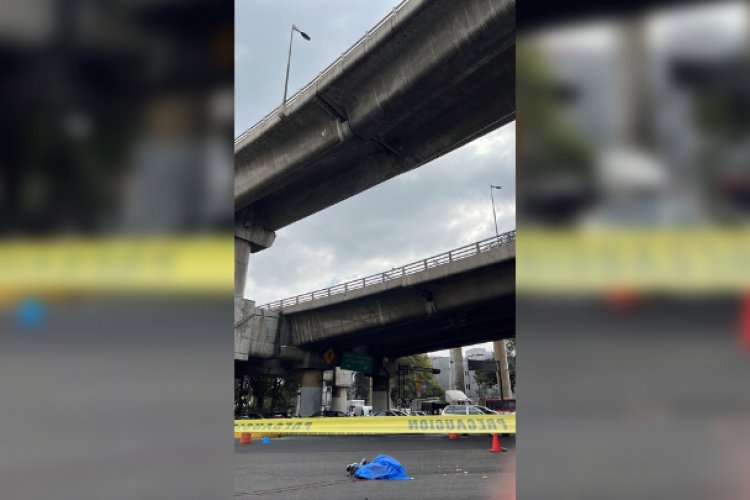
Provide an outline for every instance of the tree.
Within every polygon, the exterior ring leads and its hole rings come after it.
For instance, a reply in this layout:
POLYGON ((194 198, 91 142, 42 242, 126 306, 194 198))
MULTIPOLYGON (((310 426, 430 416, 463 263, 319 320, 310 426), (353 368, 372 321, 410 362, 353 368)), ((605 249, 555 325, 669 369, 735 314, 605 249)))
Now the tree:
POLYGON ((299 391, 300 385, 298 381, 279 378, 258 376, 250 377, 235 380, 235 415, 246 415, 250 410, 263 414, 278 411, 290 410, 292 402, 299 391))
POLYGON ((369 380, 365 373, 359 372, 355 373, 354 383, 351 389, 352 399, 362 399, 369 403, 369 380))
POLYGON ((595 152, 584 135, 576 130, 565 112, 565 100, 575 96, 564 97, 575 93, 575 89, 565 90, 553 72, 553 67, 537 45, 530 41, 520 41, 517 45, 517 88, 524 90, 517 95, 517 162, 524 167, 518 169, 519 211, 525 219, 551 223, 570 222, 579 213, 591 205, 595 198, 596 192, 595 152))
POLYGON ((511 389, 515 395, 516 387, 516 338, 511 338, 505 340, 508 357, 509 374, 511 383, 511 389))
POLYGON ((239 417, 248 413, 253 402, 251 390, 248 377, 243 377, 239 379, 235 379, 235 396, 234 409, 235 417, 239 417))
MULTIPOLYGON (((476 372, 474 377, 476 381, 478 388, 477 396, 480 401, 486 398, 487 389, 497 386, 497 373, 493 371, 491 372, 476 372)), ((505 339, 505 342, 508 361, 508 367, 511 385, 511 391, 515 392, 516 368, 516 338, 505 339)))
POLYGON ((270 410, 285 410, 291 412, 293 411, 292 407, 292 403, 295 399, 300 389, 301 385, 299 381, 290 379, 278 378, 277 395, 276 394, 275 404, 270 410))
MULTIPOLYGON (((402 398, 409 400, 420 398, 439 397, 443 396, 443 390, 434 374, 429 371, 411 371, 406 374, 402 390, 402 398)), ((419 354, 400 358, 397 364, 428 370, 432 370, 432 365, 427 354, 419 354)), ((398 399, 399 395, 398 378, 398 372, 392 375, 390 382, 391 390, 391 397, 394 401, 398 399)))
POLYGON ((495 371, 489 372, 475 372, 474 378, 478 386, 477 397, 478 401, 483 403, 486 398, 487 389, 497 385, 497 375, 495 371))

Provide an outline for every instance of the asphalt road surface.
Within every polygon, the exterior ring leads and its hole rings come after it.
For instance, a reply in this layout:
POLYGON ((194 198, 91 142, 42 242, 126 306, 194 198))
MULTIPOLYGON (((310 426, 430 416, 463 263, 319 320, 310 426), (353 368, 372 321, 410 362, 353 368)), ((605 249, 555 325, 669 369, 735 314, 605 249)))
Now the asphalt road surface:
POLYGON ((507 449, 507 453, 490 453, 491 438, 487 436, 464 436, 456 440, 450 440, 444 436, 299 436, 271 439, 269 444, 263 445, 257 438, 248 446, 235 445, 235 499, 257 498, 350 500, 435 499, 476 499, 509 500, 515 499, 515 437, 501 437, 502 446, 507 449), (390 454, 405 466, 408 475, 415 479, 407 481, 377 480, 350 480, 345 471, 347 465, 365 458, 371 459, 379 454, 390 454))

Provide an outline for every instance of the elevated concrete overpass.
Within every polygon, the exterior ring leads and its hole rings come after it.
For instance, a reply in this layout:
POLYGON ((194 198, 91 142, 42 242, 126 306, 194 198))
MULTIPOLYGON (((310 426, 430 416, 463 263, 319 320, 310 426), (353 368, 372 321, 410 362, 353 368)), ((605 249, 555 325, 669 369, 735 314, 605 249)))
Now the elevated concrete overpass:
POLYGON ((394 359, 402 356, 515 336, 515 230, 507 233, 394 269, 342 284, 270 303, 256 308, 248 320, 238 325, 235 341, 235 360, 253 360, 256 367, 324 368, 337 365, 337 359, 324 363, 322 354, 329 349, 339 353, 349 350, 368 353, 374 357, 394 359), (273 359, 274 363, 263 363, 262 359, 273 359))
MULTIPOLYGON (((303 415, 319 410, 321 373, 341 365, 343 354, 348 352, 369 357, 373 363, 373 404, 380 409, 387 407, 388 380, 399 357, 515 336, 515 230, 507 233, 394 269, 338 285, 270 303, 253 309, 246 319, 235 325, 235 371, 237 375, 262 375, 302 378, 303 415)), ((340 391, 339 400, 346 400, 344 391, 340 391)))
POLYGON ((277 230, 402 173, 411 170, 515 119, 515 1, 511 0, 409 0, 402 3, 289 101, 238 137, 235 143, 235 204, 237 237, 249 243, 252 253, 271 246, 277 230))
POLYGON ((288 305, 281 301, 260 307, 279 308, 282 316, 281 329, 292 345, 313 352, 325 352, 329 347, 340 353, 346 350, 365 350, 374 356, 392 358, 514 336, 515 246, 515 232, 510 232, 498 239, 492 238, 389 271, 287 300, 288 305))

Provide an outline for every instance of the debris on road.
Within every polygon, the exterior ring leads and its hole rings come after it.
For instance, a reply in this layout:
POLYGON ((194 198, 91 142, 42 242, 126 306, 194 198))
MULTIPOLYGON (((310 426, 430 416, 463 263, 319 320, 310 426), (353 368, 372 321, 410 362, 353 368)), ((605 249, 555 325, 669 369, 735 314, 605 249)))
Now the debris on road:
POLYGON ((351 477, 362 479, 380 479, 403 480, 413 479, 408 476, 404 467, 394 458, 388 455, 378 455, 368 464, 365 459, 361 464, 351 464, 347 467, 347 471, 351 477))
POLYGON ((368 459, 364 458, 359 462, 361 463, 353 463, 348 465, 346 469, 346 471, 351 479, 352 476, 353 477, 358 468, 366 464, 367 464, 367 460, 368 459))

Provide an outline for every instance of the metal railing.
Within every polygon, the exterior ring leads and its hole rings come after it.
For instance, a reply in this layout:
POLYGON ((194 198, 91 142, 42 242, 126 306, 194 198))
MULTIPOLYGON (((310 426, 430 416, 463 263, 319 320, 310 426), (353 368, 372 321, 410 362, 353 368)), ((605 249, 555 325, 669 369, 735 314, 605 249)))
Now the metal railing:
MULTIPOLYGON (((362 37, 318 74, 319 75, 290 97, 285 104, 288 105, 292 103, 310 88, 315 85, 329 72, 338 64, 342 61, 365 41, 378 29, 398 13, 409 0, 404 0, 395 7, 372 28, 365 33, 362 37)), ((235 138, 235 145, 247 137, 250 133, 277 114, 279 108, 275 108, 262 119, 235 138)))
POLYGON ((432 268, 447 264, 488 251, 492 249, 515 241, 517 231, 513 230, 508 232, 468 245, 446 252, 379 273, 322 289, 275 301, 259 306, 260 309, 273 310, 295 305, 340 294, 374 285, 378 285, 396 279, 432 268))

